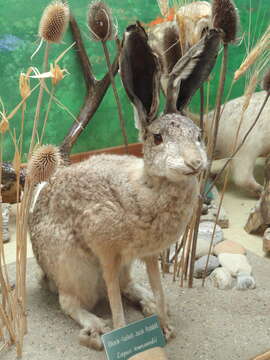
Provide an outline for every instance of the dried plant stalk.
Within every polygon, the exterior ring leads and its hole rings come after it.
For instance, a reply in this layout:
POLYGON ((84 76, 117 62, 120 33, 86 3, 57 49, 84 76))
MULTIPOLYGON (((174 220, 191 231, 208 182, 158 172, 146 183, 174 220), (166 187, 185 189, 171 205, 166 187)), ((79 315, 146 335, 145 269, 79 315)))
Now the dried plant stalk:
POLYGON ((162 16, 166 16, 168 14, 169 10, 169 0, 157 0, 158 5, 162 16))

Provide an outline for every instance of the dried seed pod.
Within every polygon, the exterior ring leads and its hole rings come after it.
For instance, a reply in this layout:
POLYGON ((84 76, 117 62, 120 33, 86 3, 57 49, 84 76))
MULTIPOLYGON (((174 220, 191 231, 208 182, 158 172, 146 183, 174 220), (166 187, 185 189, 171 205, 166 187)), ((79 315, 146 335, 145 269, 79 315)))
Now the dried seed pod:
POLYGON ((113 39, 115 37, 116 31, 115 25, 113 23, 111 10, 104 2, 100 1, 95 1, 90 4, 87 16, 87 18, 89 29, 92 35, 93 40, 98 41, 105 41, 113 39))
POLYGON ((162 48, 164 56, 166 72, 169 74, 172 70, 174 66, 181 57, 182 56, 179 38, 179 34, 176 27, 172 26, 168 26, 170 27, 165 28, 164 33, 162 40, 162 48))
POLYGON ((45 145, 40 147, 35 151, 34 151, 28 164, 27 171, 28 176, 31 181, 36 184, 44 181, 48 181, 55 171, 61 162, 61 156, 58 148, 52 145, 45 145))
POLYGON ((63 37, 65 31, 67 27, 69 20, 69 14, 70 16, 69 8, 67 4, 60 1, 55 1, 46 7, 43 13, 42 17, 40 21, 39 32, 39 36, 45 41, 51 43, 60 43, 63 37))
POLYGON ((223 33, 223 39, 224 43, 235 42, 238 30, 239 24, 239 18, 238 11, 234 4, 232 0, 213 0, 212 6, 212 10, 213 26, 216 28, 222 29, 223 33))
POLYGON ((263 88, 266 92, 270 92, 270 68, 267 73, 265 75, 263 81, 263 88))

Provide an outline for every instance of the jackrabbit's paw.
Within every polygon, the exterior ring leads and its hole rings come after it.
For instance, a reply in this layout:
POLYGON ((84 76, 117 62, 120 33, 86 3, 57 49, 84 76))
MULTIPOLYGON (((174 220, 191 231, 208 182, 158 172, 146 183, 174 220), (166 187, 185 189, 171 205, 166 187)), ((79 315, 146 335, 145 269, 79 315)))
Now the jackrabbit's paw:
POLYGON ((167 325, 162 326, 163 332, 166 340, 168 341, 174 338, 175 338, 175 332, 174 327, 169 324, 165 324, 167 325))
MULTIPOLYGON (((153 315, 158 313, 157 310, 156 302, 151 298, 147 299, 144 299, 140 301, 140 305, 141 305, 142 312, 145 317, 153 315)), ((168 305, 166 307, 166 315, 169 316, 170 316, 170 313, 168 305)))
POLYGON ((80 345, 88 347, 99 351, 103 350, 103 344, 101 339, 101 335, 102 335, 112 330, 108 327, 104 325, 105 326, 103 326, 99 328, 87 327, 89 328, 83 328, 80 332, 79 337, 79 341, 80 345))
POLYGON ((140 305, 141 305, 142 312, 145 317, 150 316, 157 313, 157 310, 155 301, 152 299, 144 299, 140 301, 140 305))

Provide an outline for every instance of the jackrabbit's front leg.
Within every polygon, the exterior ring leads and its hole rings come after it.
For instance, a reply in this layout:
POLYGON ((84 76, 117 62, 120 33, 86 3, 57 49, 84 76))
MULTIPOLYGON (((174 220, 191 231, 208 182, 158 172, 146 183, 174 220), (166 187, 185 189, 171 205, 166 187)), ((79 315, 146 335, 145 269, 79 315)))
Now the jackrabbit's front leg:
POLYGON ((150 284, 156 301, 157 309, 160 320, 166 339, 168 340, 174 336, 174 331, 173 327, 169 324, 163 287, 162 286, 160 273, 158 259, 156 255, 151 257, 145 258, 145 261, 148 275, 150 284))
POLYGON ((116 329, 125 326, 125 321, 122 301, 120 289, 120 282, 119 275, 120 277, 121 260, 120 256, 112 256, 109 251, 106 255, 104 254, 100 257, 99 257, 103 272, 103 276, 106 284, 110 306, 112 314, 113 322, 113 327, 116 329))

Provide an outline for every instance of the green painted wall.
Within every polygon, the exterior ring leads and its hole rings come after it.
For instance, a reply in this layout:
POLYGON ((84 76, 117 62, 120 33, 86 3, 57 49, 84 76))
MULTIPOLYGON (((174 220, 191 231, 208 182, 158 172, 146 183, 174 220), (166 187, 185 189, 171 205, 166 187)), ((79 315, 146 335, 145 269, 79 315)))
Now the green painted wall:
MULTIPOLYGON (((50 2, 47 0, 1 0, 3 12, 0 21, 0 94, 8 114, 20 100, 18 85, 19 74, 30 66, 36 66, 41 69, 43 54, 41 50, 31 62, 30 57, 36 48, 39 42, 37 35, 39 20, 43 9, 50 2)), ((110 89, 103 101, 101 106, 73 149, 74 153, 122 144, 122 138, 119 126, 114 98, 110 89)), ((77 114, 83 102, 85 90, 83 77, 74 51, 70 51, 61 62, 62 67, 66 68, 70 74, 62 81, 57 89, 56 96, 73 114, 77 114)), ((120 35, 126 26, 138 19, 146 23, 151 21, 160 14, 155 0, 106 0, 113 9, 113 13, 119 24, 120 35)), ((235 0, 240 12, 242 32, 248 32, 250 2, 251 3, 252 35, 254 39, 265 30, 270 16, 270 10, 269 1, 261 0, 235 0)), ((69 4, 79 23, 88 53, 93 63, 96 78, 102 77, 106 70, 105 63, 100 45, 90 40, 86 22, 86 10, 89 2, 84 0, 69 0, 69 4)), ((49 119, 44 143, 60 144, 72 123, 72 119, 65 111, 54 104, 49 119)), ((134 127, 132 109, 121 86, 117 75, 117 81, 123 107, 130 142, 137 142, 137 133, 134 127)), ((24 153, 28 150, 37 95, 34 93, 27 105, 24 139, 24 153)), ((245 53, 245 46, 244 41, 241 45, 230 47, 229 73, 230 77, 241 62, 245 53)), ((69 30, 62 44, 52 47, 49 60, 51 62, 73 41, 69 30)), ((4 140, 4 159, 11 160, 13 156, 13 146, 11 137, 7 135, 4 140)), ((11 129, 18 135, 20 131, 20 112, 10 121, 11 129)), ((214 103, 214 97, 218 75, 219 63, 213 73, 214 80, 211 90, 211 107, 214 103)), ((232 90, 231 97, 236 97, 242 94, 245 80, 241 80, 232 90)), ((42 121, 49 97, 45 96, 41 123, 42 121)), ((196 96, 193 102, 193 109, 198 109, 198 102, 196 96)), ((226 92, 230 86, 231 82, 227 80, 226 92)), ((111 51, 115 44, 110 44, 111 51)))

